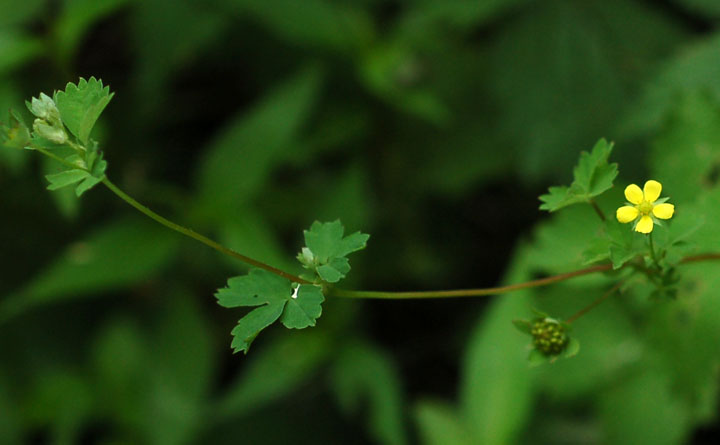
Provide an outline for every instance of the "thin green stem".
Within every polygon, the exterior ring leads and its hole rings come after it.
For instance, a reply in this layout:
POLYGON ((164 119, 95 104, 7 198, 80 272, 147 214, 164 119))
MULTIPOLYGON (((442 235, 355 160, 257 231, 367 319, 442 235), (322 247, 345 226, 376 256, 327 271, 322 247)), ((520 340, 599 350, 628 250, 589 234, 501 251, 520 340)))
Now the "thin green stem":
MULTIPOLYGON (((471 297, 496 295, 519 290, 543 286, 593 273, 607 271, 612 269, 612 264, 603 264, 526 282, 503 286, 487 288, 451 290, 397 292, 349 290, 331 287, 327 287, 327 296, 350 298, 399 299, 451 298, 460 297, 471 297)), ((190 229, 175 223, 157 214, 128 195, 112 183, 108 178, 104 177, 102 181, 104 185, 119 197, 142 213, 159 223, 169 228, 198 241, 222 253, 251 265, 271 272, 294 282, 305 284, 314 284, 306 280, 241 254, 214 241, 190 229)), ((720 253, 707 253, 684 258, 680 263, 688 263, 712 260, 720 260, 720 253)), ((34 149, 66 166, 76 169, 88 170, 65 160, 41 147, 33 147, 34 149)), ((652 238, 650 233, 650 249, 653 259, 657 265, 652 238)), ((598 214, 602 215, 600 209, 592 202, 598 214)))
POLYGON ((361 291, 348 290, 337 288, 332 288, 328 291, 331 296, 350 298, 398 299, 446 298, 455 297, 470 297, 494 295, 530 288, 543 286, 580 276, 598 272, 607 271, 612 268, 612 264, 603 264, 561 274, 521 283, 498 287, 475 289, 405 292, 361 291))
POLYGON ((603 222, 607 220, 604 214, 594 199, 590 199, 589 202, 599 217, 603 222))
POLYGON ((64 159, 45 149, 40 147, 33 146, 34 150, 38 151, 44 155, 53 159, 57 161, 70 168, 75 169, 83 170, 89 172, 89 170, 87 169, 72 163, 64 159))
POLYGON ((116 186, 106 177, 101 182, 115 194, 127 203, 139 211, 162 225, 198 241, 224 254, 237 259, 251 265, 268 271, 283 277, 291 281, 303 284, 311 284, 310 282, 301 278, 239 253, 220 244, 190 229, 175 223, 157 214, 128 195, 116 186))
POLYGON ((656 256, 653 239, 653 235, 651 231, 648 238, 649 240, 649 248, 651 256, 652 259, 655 266, 659 269, 660 267, 656 256))
POLYGON ((621 280, 620 282, 616 283, 612 288, 605 292, 602 296, 595 300, 587 306, 583 308, 573 315, 566 320, 565 319, 566 323, 570 324, 590 311, 599 305, 607 299, 617 290, 618 290, 623 283, 621 280))

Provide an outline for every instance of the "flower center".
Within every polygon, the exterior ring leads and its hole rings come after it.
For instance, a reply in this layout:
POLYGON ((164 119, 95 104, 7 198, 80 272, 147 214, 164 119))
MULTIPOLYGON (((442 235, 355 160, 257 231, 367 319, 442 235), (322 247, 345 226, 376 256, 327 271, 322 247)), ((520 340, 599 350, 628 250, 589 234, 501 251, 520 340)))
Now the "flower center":
POLYGON ((648 201, 644 201, 640 203, 637 207, 638 211, 643 215, 647 215, 651 212, 653 208, 653 204, 648 201))

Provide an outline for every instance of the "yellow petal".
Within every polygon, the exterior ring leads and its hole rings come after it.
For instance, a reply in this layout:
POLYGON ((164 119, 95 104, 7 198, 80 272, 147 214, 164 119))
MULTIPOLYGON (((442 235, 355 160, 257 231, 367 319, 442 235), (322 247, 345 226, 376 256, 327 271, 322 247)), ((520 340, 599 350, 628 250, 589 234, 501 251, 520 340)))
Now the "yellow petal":
POLYGON ((653 228, 653 222, 651 216, 645 215, 640 219, 635 228, 636 231, 642 233, 646 234, 652 232, 653 228))
POLYGON ((645 200, 651 203, 657 200, 660 196, 662 189, 662 185, 658 181, 650 180, 645 183, 644 188, 644 196, 645 200))
POLYGON ((674 204, 664 203, 653 207, 653 213, 657 218, 664 219, 669 219, 673 216, 674 212, 674 204))
POLYGON ((635 184, 631 184, 627 186, 624 193, 627 200, 631 203, 636 204, 640 204, 643 200, 643 193, 641 189, 635 184))
POLYGON ((624 206, 617 209, 616 213, 616 217, 619 222, 624 223, 628 223, 636 219, 639 213, 636 207, 630 206, 624 206))

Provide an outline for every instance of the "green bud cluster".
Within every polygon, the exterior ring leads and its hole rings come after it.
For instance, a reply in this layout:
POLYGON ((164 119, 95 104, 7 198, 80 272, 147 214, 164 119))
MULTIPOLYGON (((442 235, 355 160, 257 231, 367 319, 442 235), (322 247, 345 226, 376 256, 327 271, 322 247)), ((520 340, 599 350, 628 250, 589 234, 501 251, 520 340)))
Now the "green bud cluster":
POLYGON ((61 119, 59 111, 53 99, 41 92, 39 98, 34 98, 29 102, 27 102, 27 107, 36 117, 33 123, 33 129, 36 134, 41 137, 57 144, 63 144, 68 141, 68 137, 61 119))
POLYGON ((563 352, 568 347, 569 339, 565 325, 554 319, 547 317, 543 318, 539 318, 533 321, 531 331, 534 347, 546 356, 556 356, 563 352))

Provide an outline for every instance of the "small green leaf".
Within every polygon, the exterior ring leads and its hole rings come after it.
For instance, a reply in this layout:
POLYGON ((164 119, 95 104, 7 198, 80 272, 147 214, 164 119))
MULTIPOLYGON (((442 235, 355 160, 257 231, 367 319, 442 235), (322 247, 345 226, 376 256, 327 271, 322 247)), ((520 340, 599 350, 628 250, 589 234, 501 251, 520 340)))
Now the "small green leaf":
POLYGON ((49 190, 55 190, 74 184, 87 178, 89 174, 86 170, 74 169, 72 170, 68 170, 55 174, 46 175, 46 178, 50 183, 47 188, 49 190))
POLYGON ((321 279, 329 283, 335 283, 344 278, 351 268, 347 259, 348 258, 333 258, 330 264, 326 264, 318 267, 317 272, 321 279))
POLYGON ((618 173, 617 164, 607 162, 613 147, 613 143, 609 143, 604 139, 600 139, 590 153, 582 152, 578 164, 573 171, 574 179, 570 187, 564 186, 549 187, 549 194, 541 195, 539 199, 543 202, 539 209, 553 212, 573 204, 587 202, 592 198, 601 194, 611 188, 618 173))
POLYGON ((298 258, 305 268, 315 271, 322 280, 334 284, 344 278, 351 268, 349 262, 345 257, 348 254, 365 248, 369 235, 359 232, 343 237, 344 228, 340 220, 326 223, 314 222, 309 230, 303 231, 307 247, 303 248, 298 258))
POLYGON ((56 104, 63 122, 70 132, 78 138, 81 143, 88 144, 90 134, 97 120, 114 95, 110 93, 109 88, 104 86, 101 80, 91 77, 88 81, 81 77, 78 84, 68 83, 65 90, 56 92, 53 98, 56 104))
POLYGON ((256 338, 260 331, 272 324, 280 317, 283 311, 286 302, 274 302, 274 303, 262 306, 253 310, 240 319, 238 323, 231 333, 234 337, 231 346, 235 352, 243 351, 247 353, 253 340, 256 338))
POLYGON ((324 302, 324 296, 320 287, 312 285, 300 285, 296 295, 291 296, 288 300, 281 318, 281 322, 289 329, 301 329, 316 325, 316 319, 320 317, 322 310, 321 304, 324 302))

